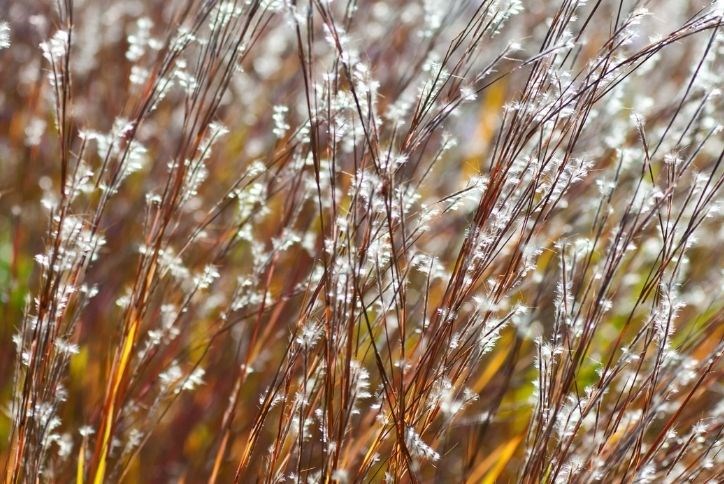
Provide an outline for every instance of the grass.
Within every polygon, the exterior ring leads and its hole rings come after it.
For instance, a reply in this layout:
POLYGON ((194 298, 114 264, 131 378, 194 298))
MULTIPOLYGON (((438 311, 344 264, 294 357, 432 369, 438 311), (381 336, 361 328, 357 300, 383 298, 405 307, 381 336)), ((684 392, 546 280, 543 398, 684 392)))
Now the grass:
POLYGON ((0 467, 7 483, 32 482, 582 482, 717 482, 722 473, 724 315, 721 196, 724 180, 720 90, 722 9, 719 2, 453 0, 360 2, 353 0, 112 2, 59 0, 53 9, 35 1, 15 2, 0 15, 0 293, 0 394, 6 410, 0 418, 0 467))

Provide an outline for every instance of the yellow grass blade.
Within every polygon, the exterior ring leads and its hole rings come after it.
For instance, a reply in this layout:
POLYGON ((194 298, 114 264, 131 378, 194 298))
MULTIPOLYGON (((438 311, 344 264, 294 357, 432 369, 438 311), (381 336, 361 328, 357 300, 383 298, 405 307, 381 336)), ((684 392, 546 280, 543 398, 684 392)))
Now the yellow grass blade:
POLYGON ((520 435, 502 444, 498 447, 485 459, 476 466, 466 481, 467 484, 492 484, 502 472, 517 448, 523 437, 524 436, 520 435))
POLYGON ((76 474, 76 484, 83 484, 84 482, 85 453, 86 447, 87 439, 88 438, 84 437, 78 454, 76 474))
POLYGON ((107 464, 107 455, 110 443, 115 410, 115 400, 129 362, 136 334, 138 330, 139 322, 135 309, 132 309, 131 322, 128 333, 124 339, 119 363, 114 372, 111 389, 108 400, 107 410, 103 427, 104 431, 102 437, 102 442, 98 465, 94 479, 94 484, 102 484, 104 479, 105 472, 107 464))
POLYGON ((509 441, 503 445, 500 455, 495 464, 482 481, 483 484, 494 484, 496 480, 505 468, 512 457, 515 451, 522 440, 523 436, 521 435, 509 441))
MULTIPOLYGON (((492 379, 496 375, 503 364, 508 354, 506 351, 498 350, 494 355, 491 361, 486 365, 485 370, 473 385, 473 389, 476 393, 480 393, 482 390, 492 379)), ((505 335, 501 340, 504 344, 505 335)), ((502 344, 501 347, 505 347, 502 344)))

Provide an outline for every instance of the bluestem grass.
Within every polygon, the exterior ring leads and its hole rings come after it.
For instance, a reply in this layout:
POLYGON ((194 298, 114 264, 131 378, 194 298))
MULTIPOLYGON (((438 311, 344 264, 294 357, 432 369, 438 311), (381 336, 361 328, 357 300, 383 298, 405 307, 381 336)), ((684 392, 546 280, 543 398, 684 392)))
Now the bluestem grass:
POLYGON ((0 423, 2 465, 7 482, 51 481, 476 482, 709 482, 722 474, 722 327, 721 187, 723 182, 719 83, 722 3, 470 0, 450 1, 194 0, 160 3, 60 1, 53 10, 38 2, 15 2, 0 23, 2 94, 2 184, 2 310, 0 371, 7 414, 0 423))

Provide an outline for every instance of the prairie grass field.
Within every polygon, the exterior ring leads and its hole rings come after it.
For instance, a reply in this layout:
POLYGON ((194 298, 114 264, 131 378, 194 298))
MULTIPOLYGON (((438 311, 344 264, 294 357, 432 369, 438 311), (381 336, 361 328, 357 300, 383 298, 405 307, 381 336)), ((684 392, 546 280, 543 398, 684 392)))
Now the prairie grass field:
POLYGON ((5 0, 0 1, 0 473, 5 483, 522 483, 724 483, 724 155, 722 83, 724 68, 724 1, 715 0, 5 0))

